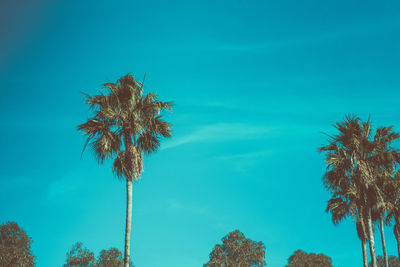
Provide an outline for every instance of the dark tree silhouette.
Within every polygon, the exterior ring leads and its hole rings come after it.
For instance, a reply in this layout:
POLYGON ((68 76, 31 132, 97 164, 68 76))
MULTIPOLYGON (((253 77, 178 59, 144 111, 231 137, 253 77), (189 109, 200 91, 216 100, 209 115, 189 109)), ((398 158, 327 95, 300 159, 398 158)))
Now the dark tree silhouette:
POLYGON ((35 256, 32 254, 31 249, 32 239, 26 233, 23 229, 19 227, 17 223, 13 222, 7 222, 7 223, 0 225, 0 266, 21 266, 28 267, 35 266, 35 256))
POLYGON ((289 257, 288 261, 288 265, 285 266, 287 267, 333 267, 331 258, 323 254, 307 253, 301 250, 296 250, 294 254, 289 257))
POLYGON ((254 267, 261 267, 266 266, 265 257, 265 245, 261 242, 256 242, 246 238, 239 230, 235 230, 223 238, 222 239, 223 245, 217 244, 213 250, 210 254, 210 261, 203 266, 207 267, 229 267, 233 266, 254 267))
POLYGON ((87 248, 83 247, 83 244, 80 242, 76 242, 68 252, 66 255, 67 256, 66 263, 63 267, 83 267, 81 266, 90 267, 95 267, 96 265, 96 261, 94 257, 94 253, 89 251, 87 248))

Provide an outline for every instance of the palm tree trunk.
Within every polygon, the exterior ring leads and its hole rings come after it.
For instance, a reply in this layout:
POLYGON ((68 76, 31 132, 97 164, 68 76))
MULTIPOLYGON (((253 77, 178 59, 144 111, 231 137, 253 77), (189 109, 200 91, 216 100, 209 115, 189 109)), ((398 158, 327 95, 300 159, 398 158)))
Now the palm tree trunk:
POLYGON ((372 267, 377 267, 376 255, 375 250, 374 236, 373 229, 373 225, 371 215, 371 209, 368 209, 367 216, 367 223, 369 242, 370 252, 372 267))
POLYGON ((363 267, 368 267, 368 263, 367 250, 366 240, 364 239, 365 240, 361 240, 362 244, 363 261, 363 267))
POLYGON ((379 220, 380 218, 380 229, 382 244, 383 251, 384 255, 385 267, 389 267, 387 253, 385 240, 384 229, 383 218, 383 214, 381 214, 379 220))
POLYGON ((132 212, 132 194, 133 184, 132 180, 127 179, 127 196, 126 217, 126 222, 125 241, 124 262, 124 267, 129 267, 130 257, 130 246, 131 232, 132 212))
POLYGON ((396 219, 396 222, 394 226, 394 232, 397 242, 398 256, 400 260, 400 226, 398 221, 396 219))
POLYGON ((365 222, 364 212, 362 208, 359 208, 359 217, 357 223, 357 231, 359 238, 360 239, 362 243, 363 263, 363 267, 368 267, 368 263, 367 246, 368 235, 367 234, 365 222))

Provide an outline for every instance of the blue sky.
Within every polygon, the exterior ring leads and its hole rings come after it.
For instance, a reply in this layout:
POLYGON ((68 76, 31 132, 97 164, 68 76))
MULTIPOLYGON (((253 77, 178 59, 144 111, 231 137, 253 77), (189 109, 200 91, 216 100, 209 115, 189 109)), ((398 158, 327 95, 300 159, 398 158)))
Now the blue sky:
MULTIPOLYGON (((370 116, 375 126, 393 125, 400 131, 399 104, 400 26, 399 1, 259 1, 249 0, 205 1, 37 1, 20 1, 3 1, 0 5, 0 115, 1 121, 0 222, 15 221, 34 239, 33 249, 39 267, 62 266, 67 250, 78 240, 95 253, 111 247, 123 248, 126 198, 124 182, 113 177, 109 161, 100 167, 88 150, 80 160, 84 139, 75 127, 90 117, 81 92, 96 94, 104 82, 112 82, 129 72, 140 80, 146 72, 145 90, 157 93, 161 99, 175 102, 174 112, 165 116, 173 125, 173 137, 163 142, 160 151, 146 158, 142 179, 134 185, 133 201, 132 254, 135 266, 156 267, 203 266, 214 246, 228 232, 238 229, 251 239, 264 242, 268 267, 283 266, 296 248, 331 256, 336 267, 362 266, 361 245, 357 237, 354 224, 350 218, 335 228, 324 210, 329 196, 322 186, 321 178, 325 170, 323 156, 316 151, 319 146, 326 143, 326 137, 320 132, 334 133, 332 124, 348 113, 356 113, 364 119, 370 116)), ((389 255, 397 255, 392 228, 386 227, 389 255)), ((380 238, 376 232, 377 252, 381 255, 380 238)))

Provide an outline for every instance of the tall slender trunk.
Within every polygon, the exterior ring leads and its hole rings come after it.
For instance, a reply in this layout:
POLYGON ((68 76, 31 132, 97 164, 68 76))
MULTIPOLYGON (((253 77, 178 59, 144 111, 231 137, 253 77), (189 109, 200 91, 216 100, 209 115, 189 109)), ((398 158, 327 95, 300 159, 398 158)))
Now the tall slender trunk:
POLYGON ((369 242, 370 252, 372 267, 377 267, 376 255, 375 248, 374 236, 372 219, 371 216, 371 210, 372 209, 368 208, 367 215, 367 223, 369 242))
POLYGON ((383 251, 385 264, 385 267, 389 267, 387 253, 385 239, 384 231, 383 214, 381 214, 379 220, 380 218, 380 229, 382 244, 383 251))
POLYGON ((129 267, 130 255, 130 246, 131 232, 132 212, 132 194, 133 184, 132 180, 126 179, 127 185, 127 195, 126 216, 126 220, 125 241, 124 262, 124 267, 129 267))
MULTIPOLYGON (((124 258, 124 267, 129 267, 130 257, 130 244, 131 234, 132 212, 132 202, 133 180, 133 172, 127 172, 129 173, 125 173, 126 179, 127 193, 126 217, 125 243, 124 258)), ((124 136, 125 152, 127 153, 125 156, 125 160, 129 160, 128 161, 132 159, 131 151, 132 143, 131 135, 128 130, 127 132, 124 132, 124 136)))
POLYGON ((363 261, 363 267, 368 267, 368 263, 367 250, 366 240, 364 238, 362 241, 361 239, 362 245, 363 261))
POLYGON ((363 209, 359 209, 359 217, 357 223, 357 229, 358 237, 360 238, 362 247, 363 255, 363 267, 368 267, 368 262, 367 243, 368 238, 367 231, 365 225, 365 220, 364 213, 363 209))
POLYGON ((396 219, 396 222, 394 226, 394 232, 397 242, 398 256, 400 260, 400 225, 398 221, 398 219, 396 219))
POLYGON ((357 232, 362 244, 363 262, 363 267, 368 267, 368 263, 367 246, 368 235, 367 234, 365 222, 364 212, 362 208, 360 208, 359 211, 359 217, 356 223, 357 227, 357 232))

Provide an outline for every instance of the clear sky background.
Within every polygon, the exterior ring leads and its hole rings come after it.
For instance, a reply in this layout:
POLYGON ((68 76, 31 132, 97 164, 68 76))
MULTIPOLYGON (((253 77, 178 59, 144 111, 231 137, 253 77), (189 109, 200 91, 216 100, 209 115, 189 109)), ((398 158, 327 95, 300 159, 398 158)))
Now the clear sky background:
MULTIPOLYGON (((126 200, 125 183, 113 177, 109 161, 100 167, 89 150, 79 159, 85 139, 75 128, 90 116, 81 91, 96 94, 104 82, 112 82, 129 72, 139 79, 146 73, 145 90, 158 94, 161 100, 175 101, 174 112, 165 118, 173 124, 173 137, 163 142, 160 151, 146 158, 142 179, 133 186, 132 258, 137 267, 195 267, 207 262, 210 251, 228 232, 238 229, 251 239, 264 242, 268 267, 284 266, 289 256, 297 249, 330 255, 336 267, 362 266, 361 244, 357 237, 355 225, 350 218, 335 228, 324 210, 329 197, 320 180, 325 170, 324 157, 316 151, 318 147, 326 143, 326 136, 320 132, 335 133, 332 124, 343 119, 346 113, 356 113, 363 119, 371 118, 374 126, 394 126, 400 131, 399 101, 400 93, 400 1, 296 1, 253 0, 199 1, 17 1, 7 0, 0 3, 0 148, 0 223, 15 221, 33 238, 33 249, 39 267, 63 266, 66 253, 73 243, 80 241, 97 255, 100 250, 114 247, 123 250, 126 200)), ((397 255, 393 229, 387 226, 386 233, 389 255, 397 255)), ((381 255, 380 237, 376 231, 377 252, 381 255)))

